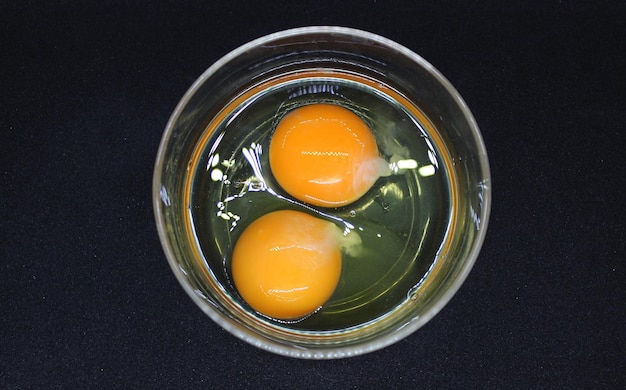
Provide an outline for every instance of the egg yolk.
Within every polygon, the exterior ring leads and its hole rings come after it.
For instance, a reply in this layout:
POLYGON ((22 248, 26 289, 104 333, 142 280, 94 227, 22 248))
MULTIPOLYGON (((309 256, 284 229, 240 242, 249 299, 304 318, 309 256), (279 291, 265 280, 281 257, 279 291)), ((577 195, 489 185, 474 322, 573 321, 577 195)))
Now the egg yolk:
POLYGON ((272 318, 289 320, 301 318, 317 310, 328 300, 336 288, 341 272, 341 259, 340 242, 342 231, 332 223, 298 211, 282 210, 269 213, 256 220, 245 229, 235 246, 232 258, 232 274, 234 283, 240 295, 253 309, 272 318))
POLYGON ((354 202, 368 191, 388 165, 379 155, 375 138, 366 123, 358 116, 346 108, 330 104, 312 104, 295 109, 284 116, 278 124, 272 137, 269 153, 270 168, 279 185, 293 197, 313 205, 324 207, 340 207, 354 202))

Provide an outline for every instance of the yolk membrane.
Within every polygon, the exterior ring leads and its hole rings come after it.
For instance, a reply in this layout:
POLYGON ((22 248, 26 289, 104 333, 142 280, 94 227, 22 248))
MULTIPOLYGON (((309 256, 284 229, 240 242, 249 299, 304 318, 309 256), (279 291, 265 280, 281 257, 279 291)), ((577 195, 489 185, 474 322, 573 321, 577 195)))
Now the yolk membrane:
POLYGON ((244 231, 236 243, 232 258, 232 274, 234 283, 241 297, 255 310, 269 317, 286 320, 301 318, 317 310, 328 300, 336 288, 341 272, 341 245, 342 231, 332 223, 299 211, 282 210, 269 213, 252 222, 244 231))
POLYGON ((297 199, 310 204, 323 207, 339 207, 352 203, 364 195, 388 167, 387 163, 380 157, 375 139, 367 124, 358 116, 346 108, 331 104, 311 104, 293 110, 284 116, 277 126, 271 140, 269 152, 270 168, 279 185, 288 193, 297 199))

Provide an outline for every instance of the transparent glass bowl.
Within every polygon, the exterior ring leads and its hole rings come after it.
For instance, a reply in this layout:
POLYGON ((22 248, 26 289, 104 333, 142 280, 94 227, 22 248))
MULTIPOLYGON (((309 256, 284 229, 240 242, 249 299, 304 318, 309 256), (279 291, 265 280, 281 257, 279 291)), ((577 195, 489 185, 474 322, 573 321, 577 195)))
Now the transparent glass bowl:
POLYGON ((430 320, 449 301, 468 275, 479 253, 486 231, 491 202, 490 175, 486 151, 477 125, 468 107, 454 88, 435 68, 415 53, 392 41, 364 31, 338 27, 307 27, 275 33, 250 42, 229 53, 209 68, 190 88, 179 103, 166 126, 156 160, 153 183, 153 203, 159 236, 171 268, 182 286, 196 304, 211 318, 230 333, 260 348, 283 355, 301 358, 324 359, 352 356, 370 352, 387 346, 411 334, 430 320), (439 253, 427 278, 420 286, 419 297, 414 304, 404 306, 364 327, 326 334, 322 332, 304 334, 280 327, 270 326, 247 313, 223 291, 215 280, 194 239, 187 219, 189 167, 196 144, 204 137, 211 122, 224 117, 223 109, 247 92, 281 75, 313 69, 336 69, 373 80, 416 107, 426 116, 448 156, 452 196, 456 199, 450 225, 454 234, 450 235, 445 250, 439 253))

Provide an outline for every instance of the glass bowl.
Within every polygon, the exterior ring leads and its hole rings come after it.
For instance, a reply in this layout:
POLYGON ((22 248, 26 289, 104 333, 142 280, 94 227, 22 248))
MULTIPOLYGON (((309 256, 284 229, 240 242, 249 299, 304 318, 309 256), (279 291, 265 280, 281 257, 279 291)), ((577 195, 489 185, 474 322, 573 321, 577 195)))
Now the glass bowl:
POLYGON ((491 203, 490 174, 486 151, 477 125, 466 104, 456 90, 432 65, 410 50, 390 40, 368 32, 340 27, 307 27, 278 32, 247 43, 223 57, 198 78, 178 104, 166 126, 156 160, 153 183, 153 202, 159 236, 171 269, 186 292, 205 313, 227 331, 253 345, 278 354, 299 358, 326 359, 359 355, 383 348, 413 333, 439 312, 460 287, 477 259, 486 232, 491 203), (298 210, 329 221, 344 229, 344 234, 358 237, 351 249, 342 248, 342 276, 332 297, 310 316, 291 320, 273 319, 254 310, 242 299, 232 280, 230 264, 233 247, 246 226, 265 213, 282 209, 298 210), (291 197, 276 181, 268 165, 267 149, 277 122, 292 109, 315 103, 332 103, 353 111, 369 125, 388 168, 362 198, 343 207, 319 207, 291 197))

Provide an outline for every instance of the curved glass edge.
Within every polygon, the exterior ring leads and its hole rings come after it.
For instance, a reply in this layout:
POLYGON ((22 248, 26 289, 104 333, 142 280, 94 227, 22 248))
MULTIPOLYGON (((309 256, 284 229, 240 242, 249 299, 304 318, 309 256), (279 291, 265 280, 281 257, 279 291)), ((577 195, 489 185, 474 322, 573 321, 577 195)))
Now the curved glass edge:
POLYGON ((477 259, 486 235, 491 206, 491 179, 488 158, 483 139, 475 119, 464 100, 448 80, 433 66, 419 55, 396 42, 373 33, 351 28, 332 26, 315 26, 291 29, 270 34, 252 41, 237 48, 224 56, 207 69, 190 87, 181 99, 167 122, 158 150, 153 173, 152 191, 154 213, 160 241, 171 268, 177 279, 185 291, 198 306, 216 323, 230 333, 255 347, 284 356, 305 359, 334 359, 361 355, 381 349, 409 336, 433 318, 449 302, 459 289, 469 274, 477 259), (480 152, 478 156, 480 165, 483 190, 483 201, 480 214, 482 222, 468 258, 462 269, 434 306, 424 315, 416 317, 396 331, 381 338, 347 346, 325 346, 318 349, 284 344, 262 337, 221 313, 199 298, 178 265, 179 264, 171 247, 165 225, 163 207, 169 207, 163 198, 162 177, 165 154, 176 122, 191 98, 212 74, 238 56, 252 48, 267 44, 278 39, 319 33, 339 34, 373 41, 398 51, 414 61, 438 80, 458 104, 472 130, 475 143, 480 152))

